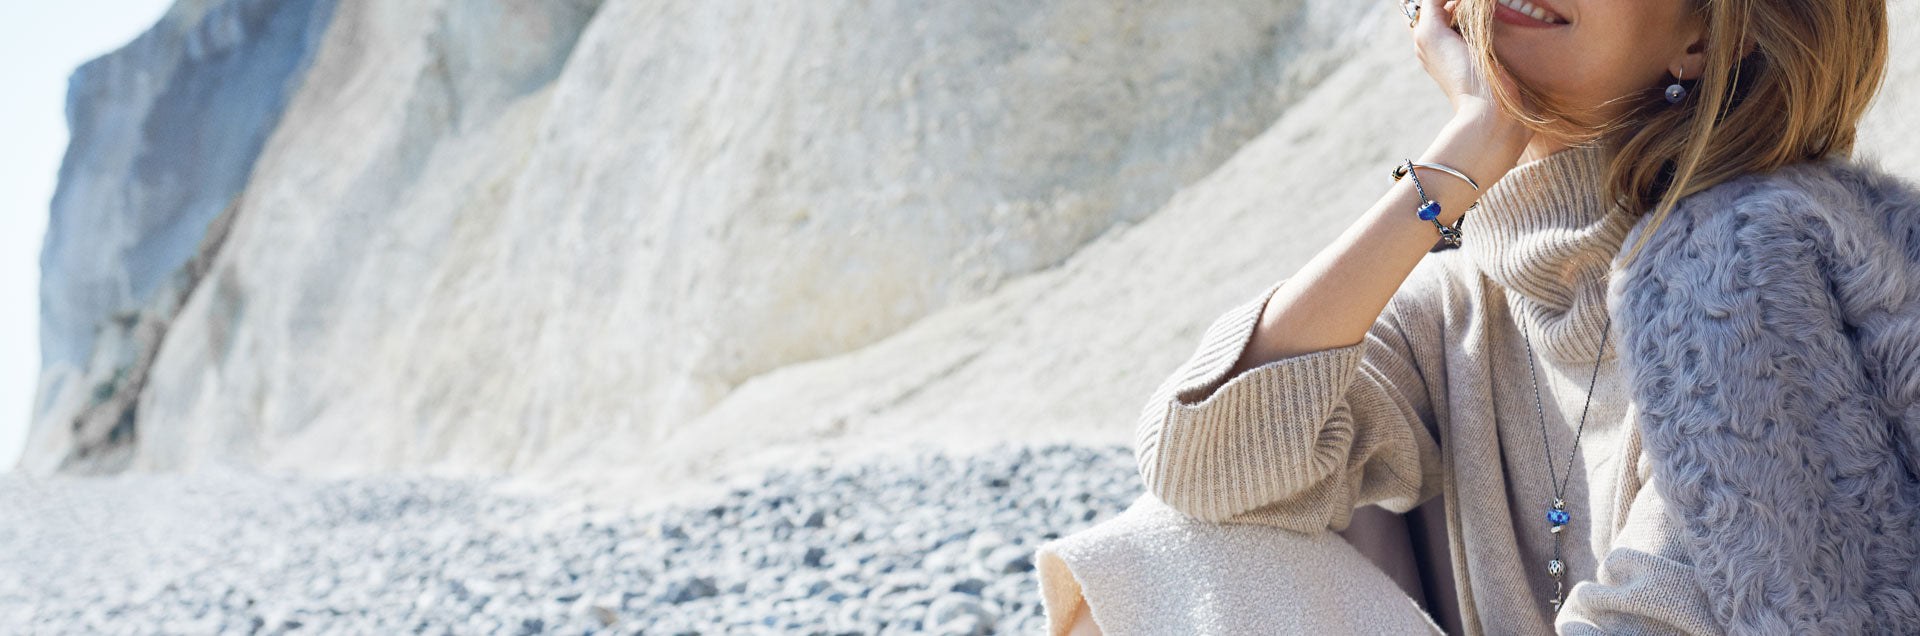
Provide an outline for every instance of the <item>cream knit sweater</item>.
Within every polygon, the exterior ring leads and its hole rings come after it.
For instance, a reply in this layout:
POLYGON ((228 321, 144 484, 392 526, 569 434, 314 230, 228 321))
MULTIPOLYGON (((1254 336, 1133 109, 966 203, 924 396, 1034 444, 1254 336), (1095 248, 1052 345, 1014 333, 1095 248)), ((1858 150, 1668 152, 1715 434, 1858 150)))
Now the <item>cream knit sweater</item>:
POLYGON ((1641 450, 1623 374, 1613 350, 1620 327, 1601 352, 1607 272, 1635 218, 1601 203, 1599 152, 1574 148, 1517 167, 1486 191, 1464 225, 1463 247, 1428 255, 1404 283, 1361 343, 1280 359, 1227 379, 1278 282, 1223 314, 1207 329, 1195 353, 1151 395, 1138 425, 1136 456, 1149 492, 1119 517, 1043 544, 1036 554, 1042 597, 1056 635, 1064 633, 1082 594, 1107 634, 1290 633, 1448 631, 1471 634, 1595 633, 1719 633, 1651 479, 1651 463, 1641 450), (1425 522, 1432 551, 1415 546, 1405 563, 1371 561, 1336 534, 1368 503, 1399 513, 1429 503, 1408 518, 1418 538, 1425 522), (1568 602, 1557 618, 1547 605, 1555 586, 1545 567, 1555 548, 1546 515, 1554 496, 1540 414, 1556 468, 1565 475, 1598 354, 1597 382, 1564 497, 1573 520, 1562 536, 1568 602), (1418 577, 1419 606, 1377 564, 1418 577), (1538 411, 1522 329, 1531 337, 1540 390, 1538 411))

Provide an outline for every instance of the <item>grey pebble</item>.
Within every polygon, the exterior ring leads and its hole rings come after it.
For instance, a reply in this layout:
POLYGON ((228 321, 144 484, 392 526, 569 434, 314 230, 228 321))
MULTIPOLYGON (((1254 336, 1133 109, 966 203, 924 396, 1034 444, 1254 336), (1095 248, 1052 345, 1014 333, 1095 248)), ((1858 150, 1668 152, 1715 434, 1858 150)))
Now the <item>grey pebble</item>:
POLYGON ((667 590, 661 599, 666 603, 677 604, 708 597, 718 594, 718 590, 715 586, 712 577, 688 577, 668 583, 667 590))
POLYGON ((980 604, 977 598, 961 595, 947 595, 939 598, 930 605, 927 615, 930 631, 945 634, 965 634, 969 636, 976 636, 987 633, 993 628, 993 614, 980 604))
POLYGON ((1034 567, 1032 561, 1033 549, 1025 546, 1017 545, 1006 545, 995 549, 986 559, 989 572, 1000 574, 1016 574, 1031 571, 1034 567))

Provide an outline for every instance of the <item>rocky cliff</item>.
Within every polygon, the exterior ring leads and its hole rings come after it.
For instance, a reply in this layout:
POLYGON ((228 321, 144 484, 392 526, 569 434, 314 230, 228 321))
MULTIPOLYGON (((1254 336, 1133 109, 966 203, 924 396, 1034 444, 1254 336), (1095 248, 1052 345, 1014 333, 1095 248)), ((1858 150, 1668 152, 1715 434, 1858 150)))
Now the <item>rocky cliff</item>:
MULTIPOLYGON (((76 96, 70 111, 96 127, 75 145, 112 150, 68 155, 48 241, 46 368, 35 431, 22 465, 36 470, 167 470, 223 460, 333 474, 383 469, 544 475, 603 490, 642 492, 799 457, 887 451, 919 440, 960 446, 1010 440, 1127 442, 1139 402, 1222 308, 1299 265, 1378 195, 1389 163, 1419 150, 1446 112, 1388 3, 1300 0, 1195 3, 1052 0, 1031 3, 582 1, 445 0, 231 3, 177 9, 142 41, 82 68, 74 84, 165 94, 178 78, 219 76, 185 53, 193 33, 210 29, 300 59, 281 75, 285 103, 256 124, 265 141, 214 179, 152 178, 124 154, 178 159, 239 129, 135 99, 76 96), (174 309, 127 281, 184 263, 230 199, 233 224, 174 309), (206 25, 241 10, 301 16, 301 37, 206 25), (175 237, 165 259, 65 257, 160 236, 175 237), (110 326, 144 303, 163 321, 144 342, 110 326), (132 394, 111 380, 117 367, 147 369, 132 394), (148 81, 83 80, 107 67, 148 81), (156 183, 196 206, 161 204, 156 183)), ((1905 137, 1920 64, 1901 54, 1861 151, 1891 162, 1920 159, 1905 137)), ((1911 49, 1916 9, 1900 4, 1895 53, 1911 49)), ((254 101, 271 91, 207 80, 178 92, 238 91, 254 101)))
POLYGON ((481 2, 182 2, 149 35, 77 71, 71 106, 77 140, 66 162, 46 248, 44 380, 25 466, 37 470, 172 469, 218 458, 333 471, 403 466, 510 471, 562 449, 628 439, 662 442, 699 429, 694 423, 752 377, 864 349, 938 312, 977 301, 1025 275, 1055 266, 1110 229, 1143 219, 1258 133, 1357 46, 1363 9, 1339 2, 1240 2, 1217 6, 1070 1, 1008 5, 825 2, 773 6, 694 2, 481 2), (229 202, 234 225, 201 277, 176 276, 229 202))

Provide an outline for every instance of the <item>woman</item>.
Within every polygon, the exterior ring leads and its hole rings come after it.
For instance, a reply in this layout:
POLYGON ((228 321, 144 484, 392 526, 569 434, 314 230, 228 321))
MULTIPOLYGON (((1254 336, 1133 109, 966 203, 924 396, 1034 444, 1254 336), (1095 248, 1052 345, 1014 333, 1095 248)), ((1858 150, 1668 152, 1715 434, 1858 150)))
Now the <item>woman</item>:
POLYGON ((1421 62, 1451 100, 1455 116, 1364 217, 1304 267, 1221 316, 1145 406, 1135 449, 1149 492, 1117 518, 1042 545, 1035 556, 1053 633, 1696 633, 1920 633, 1920 197, 1907 183, 1845 158, 1885 66, 1885 0, 1454 0, 1409 15, 1421 62), (1428 251, 1458 230, 1460 249, 1428 251))

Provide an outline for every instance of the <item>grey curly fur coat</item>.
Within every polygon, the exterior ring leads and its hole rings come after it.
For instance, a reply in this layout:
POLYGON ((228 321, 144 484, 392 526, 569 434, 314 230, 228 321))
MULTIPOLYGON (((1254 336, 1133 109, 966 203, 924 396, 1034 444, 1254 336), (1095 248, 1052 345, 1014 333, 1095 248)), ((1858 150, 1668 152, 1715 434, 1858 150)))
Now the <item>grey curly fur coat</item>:
MULTIPOLYGON (((1831 159, 1733 179, 1686 198, 1648 237, 1642 251, 1613 278, 1608 291, 1648 453, 1717 618, 1733 633, 1920 633, 1920 250, 1920 192, 1869 163, 1831 159)), ((1647 229, 1645 217, 1625 239, 1628 250, 1647 229)))

